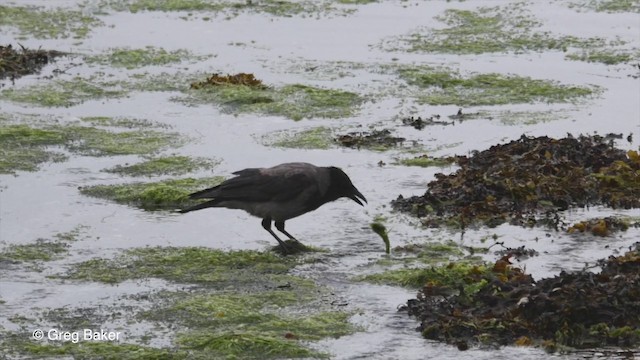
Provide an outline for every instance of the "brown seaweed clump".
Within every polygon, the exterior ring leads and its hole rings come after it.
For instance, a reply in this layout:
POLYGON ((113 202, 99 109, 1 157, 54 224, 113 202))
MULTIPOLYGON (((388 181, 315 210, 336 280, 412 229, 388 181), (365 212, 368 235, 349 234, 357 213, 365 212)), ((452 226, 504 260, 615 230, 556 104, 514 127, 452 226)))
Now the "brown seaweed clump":
POLYGON ((421 323, 420 330, 425 338, 457 345, 461 350, 473 345, 501 346, 506 345, 531 345, 542 346, 551 351, 561 347, 588 349, 607 347, 637 348, 640 344, 640 243, 636 243, 627 254, 602 260, 597 263, 603 270, 599 273, 583 271, 569 273, 564 271, 554 277, 535 281, 521 270, 510 265, 508 256, 503 257, 495 264, 492 272, 483 275, 486 285, 474 294, 458 294, 448 297, 434 293, 427 285, 418 294, 417 299, 409 300, 407 308, 409 314, 418 318, 421 323))
POLYGON ((30 50, 21 45, 19 49, 14 49, 10 43, 8 46, 0 46, 0 79, 10 78, 12 81, 22 76, 37 73, 54 58, 66 54, 58 51, 36 50, 30 50))
POLYGON ((398 146, 407 140, 405 138, 393 136, 391 131, 387 129, 383 129, 381 130, 373 130, 370 132, 350 132, 345 134, 339 135, 335 138, 335 141, 342 146, 352 148, 363 148, 383 150, 389 149, 398 146))
POLYGON ((603 218, 597 218, 579 222, 576 223, 567 229, 568 234, 589 232, 594 235, 603 237, 617 231, 626 231, 629 227, 628 223, 615 217, 607 217, 603 218))
POLYGON ((573 207, 584 207, 592 205, 603 205, 614 208, 640 208, 640 157, 636 151, 624 151, 614 147, 612 141, 600 136, 585 136, 556 139, 545 137, 527 137, 523 135, 520 139, 504 144, 493 146, 487 150, 476 153, 469 157, 461 156, 457 158, 460 169, 451 175, 436 174, 436 179, 428 184, 428 189, 424 195, 407 198, 400 196, 392 204, 394 208, 424 218, 424 223, 435 227, 445 223, 463 228, 470 224, 478 222, 493 226, 509 221, 521 225, 534 225, 540 220, 555 218, 554 225, 558 223, 557 212, 573 207))
POLYGON ((230 74, 223 76, 218 74, 214 74, 209 77, 203 81, 191 83, 191 89, 200 89, 212 86, 233 85, 242 85, 255 88, 261 89, 265 89, 266 87, 261 80, 257 79, 254 74, 250 73, 239 73, 231 76, 230 74))

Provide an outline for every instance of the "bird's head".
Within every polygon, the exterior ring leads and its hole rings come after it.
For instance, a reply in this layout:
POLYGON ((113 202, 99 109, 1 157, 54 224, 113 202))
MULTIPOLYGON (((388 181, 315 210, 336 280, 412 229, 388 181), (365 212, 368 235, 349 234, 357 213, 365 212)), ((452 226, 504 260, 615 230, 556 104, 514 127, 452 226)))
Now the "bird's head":
POLYGON ((340 169, 336 167, 329 167, 330 175, 330 183, 328 191, 328 195, 333 198, 332 201, 341 197, 346 197, 351 199, 360 205, 364 207, 363 200, 367 204, 367 200, 353 184, 348 176, 340 169))

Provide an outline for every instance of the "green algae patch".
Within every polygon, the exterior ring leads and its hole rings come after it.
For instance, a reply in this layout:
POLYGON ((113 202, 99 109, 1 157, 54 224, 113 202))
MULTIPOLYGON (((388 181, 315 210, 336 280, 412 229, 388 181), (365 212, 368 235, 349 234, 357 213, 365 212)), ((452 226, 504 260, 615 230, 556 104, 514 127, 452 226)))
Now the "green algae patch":
POLYGON ((250 13, 267 14, 280 17, 303 16, 319 16, 323 14, 333 14, 344 15, 353 12, 353 9, 339 8, 334 6, 332 1, 313 1, 309 0, 297 1, 266 0, 258 1, 218 1, 214 2, 203 0, 137 0, 133 1, 113 0, 108 1, 104 1, 99 5, 102 7, 108 7, 120 11, 128 11, 132 12, 147 11, 162 11, 166 12, 185 11, 191 12, 202 11, 211 12, 225 16, 227 18, 235 17, 242 13, 250 13))
POLYGON ((94 100, 108 98, 119 98, 126 95, 127 91, 120 89, 112 88, 84 78, 77 77, 72 80, 55 80, 43 84, 33 85, 21 88, 9 89, 2 90, 0 93, 0 98, 20 103, 48 107, 67 107, 79 104, 89 100, 94 100))
POLYGON ((208 331, 192 332, 178 335, 177 343, 183 348, 223 354, 227 358, 265 359, 286 358, 330 358, 329 354, 319 352, 304 346, 302 340, 318 340, 328 337, 336 338, 353 333, 355 328, 347 322, 349 314, 337 312, 328 312, 302 318, 288 317, 274 318, 261 322, 253 323, 248 327, 253 328, 248 330, 240 326, 235 330, 228 332, 214 332, 208 331))
MULTIPOLYGON (((89 227, 80 225, 67 232, 57 233, 52 236, 53 239, 45 239, 41 238, 32 243, 22 244, 10 244, 0 251, 0 264, 5 263, 17 264, 20 263, 30 263, 34 264, 61 259, 69 253, 70 243, 86 238, 85 230, 89 227)), ((31 267, 36 270, 40 270, 38 266, 31 267)))
POLYGON ((196 179, 192 178, 165 180, 157 182, 103 185, 95 185, 80 188, 80 193, 84 195, 94 197, 111 200, 121 204, 131 205, 146 210, 172 210, 189 206, 194 205, 198 202, 190 199, 189 194, 203 188, 210 187, 217 185, 223 181, 223 177, 212 177, 214 178, 196 179))
POLYGON ((179 100, 191 104, 214 104, 220 106, 223 111, 229 113, 254 113, 285 117, 295 120, 318 117, 331 118, 340 118, 352 115, 363 99, 355 93, 332 89, 325 89, 299 84, 291 84, 276 88, 263 85, 261 81, 254 78, 252 74, 240 74, 223 77, 215 74, 204 81, 192 83, 187 97, 179 100), (243 82, 222 82, 219 78, 241 79, 243 82))
POLYGON ((81 126, 73 124, 65 125, 51 125, 38 127, 22 124, 0 124, 0 152, 3 156, 0 161, 0 173, 14 174, 18 171, 36 171, 40 164, 50 161, 64 161, 68 156, 50 149, 54 147, 63 148, 72 153, 89 156, 140 155, 148 155, 167 148, 181 145, 184 139, 176 133, 168 133, 149 130, 138 130, 114 132, 103 129, 81 126))
POLYGON ((594 86, 589 87, 565 85, 554 81, 529 78, 515 75, 505 75, 493 73, 465 76, 450 70, 425 67, 399 69, 399 76, 409 84, 425 90, 416 95, 417 101, 424 104, 435 105, 452 105, 465 106, 496 105, 543 102, 548 103, 557 103, 572 102, 598 93, 599 89, 594 86))
POLYGON ((170 147, 176 147, 182 145, 185 139, 176 133, 169 133, 150 130, 139 130, 115 132, 88 127, 76 126, 67 126, 60 129, 69 133, 70 141, 65 145, 70 151, 81 155, 90 156, 138 155, 152 154, 170 147))
POLYGON ((412 158, 404 159, 400 159, 398 162, 399 164, 407 166, 430 167, 444 167, 453 165, 457 160, 453 157, 444 157, 440 158, 432 157, 426 154, 412 158))
POLYGON ((131 165, 118 165, 114 167, 102 170, 106 172, 129 176, 139 177, 144 176, 148 177, 164 175, 184 175, 199 170, 211 170, 221 161, 213 160, 201 157, 192 157, 175 155, 173 156, 161 157, 152 159, 139 163, 131 165))
POLYGON ((60 162, 66 160, 66 155, 56 151, 45 148, 50 145, 60 145, 64 143, 64 135, 55 130, 39 129, 24 125, 0 125, 0 168, 0 174, 14 174, 18 171, 36 171, 42 163, 51 162, 60 162))
MULTIPOLYGON (((51 357, 70 356, 76 359, 119 359, 128 360, 151 359, 187 359, 189 354, 185 352, 181 352, 169 349, 156 348, 132 344, 104 341, 85 341, 81 340, 76 343, 61 341, 46 343, 42 341, 31 340, 31 333, 11 333, 6 335, 5 340, 0 342, 0 348, 4 353, 16 355, 23 355, 37 356, 38 358, 47 357, 51 357)), ((120 337, 123 337, 124 331, 120 333, 120 337)))
POLYGON ((151 121, 144 119, 121 117, 93 116, 91 117, 81 117, 80 120, 95 126, 122 128, 132 129, 147 128, 167 128, 167 125, 155 123, 151 121))
POLYGON ((61 258, 68 253, 68 249, 70 245, 65 242, 59 241, 52 241, 44 239, 38 239, 35 243, 25 244, 12 244, 8 246, 0 252, 0 263, 5 262, 14 263, 46 261, 49 261, 61 258))
POLYGON ((331 128, 320 126, 313 128, 295 131, 285 130, 269 134, 263 137, 263 143, 268 146, 285 148, 304 149, 328 149, 336 145, 332 135, 333 133, 331 128))
POLYGON ((15 7, 0 5, 0 27, 10 27, 15 28, 19 39, 26 39, 30 38, 45 39, 67 38, 72 37, 76 39, 85 38, 90 31, 92 27, 99 26, 103 24, 99 19, 89 16, 84 15, 81 11, 69 9, 58 8, 48 9, 37 7, 15 7))
POLYGON ((170 299, 169 303, 141 313, 138 318, 151 321, 165 322, 184 327, 190 331, 177 333, 176 342, 180 349, 193 351, 214 352, 224 358, 233 358, 237 356, 249 359, 274 358, 325 357, 328 355, 306 348, 304 341, 314 341, 329 337, 336 338, 353 333, 357 329, 347 321, 352 314, 336 311, 319 311, 315 300, 326 291, 311 284, 303 287, 296 285, 262 291, 184 294, 184 293, 165 294, 164 297, 170 299), (309 306, 316 310, 309 313, 309 306))
POLYGON ((640 5, 637 0, 585 0, 587 1, 575 2, 570 2, 568 7, 577 8, 584 8, 592 10, 597 12, 618 13, 622 12, 635 13, 640 13, 640 5))
POLYGON ((396 50, 399 43, 404 50, 412 52, 466 54, 494 53, 535 51, 540 52, 551 50, 565 51, 569 47, 585 48, 601 47, 606 45, 605 41, 599 38, 584 39, 571 36, 555 36, 547 32, 537 31, 541 23, 528 14, 521 3, 508 6, 500 7, 481 7, 477 11, 454 9, 449 9, 435 19, 444 23, 446 28, 421 31, 390 40, 382 46, 390 50, 396 50))
POLYGON ((631 52, 633 51, 611 50, 612 49, 606 50, 595 49, 593 50, 586 50, 579 52, 571 53, 565 56, 567 59, 571 60, 600 63, 608 65, 614 65, 624 63, 628 63, 632 61, 640 61, 640 51, 631 52))
POLYGON ((203 56, 195 56, 187 50, 181 49, 170 51, 159 48, 150 46, 139 49, 119 48, 111 49, 109 53, 103 55, 91 56, 86 56, 85 61, 90 64, 98 64, 121 68, 132 69, 148 66, 160 66, 190 60, 201 60, 207 58, 203 56))
POLYGON ((126 280, 150 278, 157 278, 179 283, 191 283, 223 289, 227 286, 258 286, 263 289, 293 286, 303 288, 314 285, 312 281, 287 275, 287 272, 299 262, 290 258, 284 258, 270 252, 247 251, 225 251, 200 247, 146 247, 126 250, 114 259, 97 258, 73 265, 67 274, 60 276, 69 279, 95 281, 115 284, 126 280))
POLYGON ((431 287, 435 290, 441 288, 451 288, 459 291, 464 294, 473 294, 486 285, 487 281, 482 278, 492 270, 483 265, 471 264, 464 262, 454 262, 444 265, 425 268, 414 268, 387 270, 385 272, 363 276, 358 280, 381 284, 397 285, 414 288, 431 287))

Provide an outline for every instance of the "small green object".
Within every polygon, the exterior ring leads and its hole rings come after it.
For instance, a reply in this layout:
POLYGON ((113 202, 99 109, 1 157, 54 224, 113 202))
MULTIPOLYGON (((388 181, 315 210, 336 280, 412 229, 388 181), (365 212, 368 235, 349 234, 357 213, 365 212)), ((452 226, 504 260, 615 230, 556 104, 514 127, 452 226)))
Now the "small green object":
POLYGON ((371 228, 374 232, 380 236, 385 244, 385 250, 388 255, 390 252, 390 243, 386 227, 382 224, 378 222, 373 222, 375 223, 371 223, 371 228))

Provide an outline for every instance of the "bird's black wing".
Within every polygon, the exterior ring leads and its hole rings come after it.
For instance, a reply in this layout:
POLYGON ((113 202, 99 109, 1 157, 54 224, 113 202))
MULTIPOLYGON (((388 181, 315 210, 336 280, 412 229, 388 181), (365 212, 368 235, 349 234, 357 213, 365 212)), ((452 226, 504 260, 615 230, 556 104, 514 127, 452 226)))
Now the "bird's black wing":
POLYGON ((295 198, 305 191, 312 192, 318 188, 316 182, 304 173, 298 173, 266 175, 262 173, 257 169, 246 169, 233 173, 239 175, 227 180, 215 187, 203 190, 190 195, 191 198, 215 198, 217 202, 235 200, 255 202, 277 201, 280 202, 295 198))

